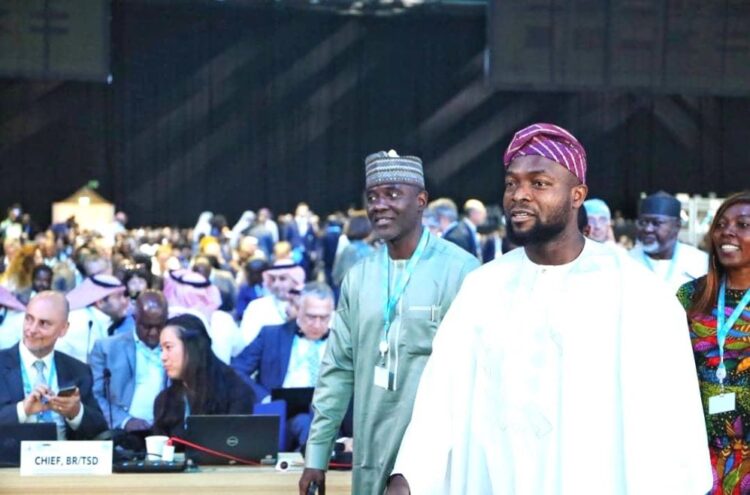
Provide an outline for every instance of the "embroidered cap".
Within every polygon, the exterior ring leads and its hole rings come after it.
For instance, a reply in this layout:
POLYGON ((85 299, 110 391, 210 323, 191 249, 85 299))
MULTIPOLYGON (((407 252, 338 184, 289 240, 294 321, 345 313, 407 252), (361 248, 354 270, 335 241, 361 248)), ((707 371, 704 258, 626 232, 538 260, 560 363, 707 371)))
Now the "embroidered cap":
POLYGON ((367 156, 365 160, 366 188, 386 184, 392 184, 396 183, 412 185, 421 188, 425 186, 422 162, 420 158, 413 156, 399 156, 395 150, 391 150, 387 152, 381 151, 367 156))

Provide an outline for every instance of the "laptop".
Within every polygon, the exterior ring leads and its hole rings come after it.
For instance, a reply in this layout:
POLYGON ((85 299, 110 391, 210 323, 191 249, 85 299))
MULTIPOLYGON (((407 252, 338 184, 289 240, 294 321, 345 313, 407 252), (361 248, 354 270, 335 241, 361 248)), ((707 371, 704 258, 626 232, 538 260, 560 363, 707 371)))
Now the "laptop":
POLYGON ((310 412, 310 407, 314 392, 314 387, 303 387, 299 388, 278 388, 272 389, 271 394, 272 400, 285 400, 287 407, 287 417, 290 418, 298 414, 310 412))
POLYGON ((23 424, 13 424, 0 427, 0 467, 18 467, 20 463, 21 441, 53 441, 57 440, 57 428, 55 423, 25 423, 23 424))
MULTIPOLYGON (((186 435, 188 441, 205 448, 240 459, 274 465, 278 456, 279 430, 279 416, 273 415, 192 415, 187 417, 187 424, 186 435)), ((237 464, 237 461, 208 453, 192 447, 186 447, 186 457, 198 465, 221 464, 237 464)))

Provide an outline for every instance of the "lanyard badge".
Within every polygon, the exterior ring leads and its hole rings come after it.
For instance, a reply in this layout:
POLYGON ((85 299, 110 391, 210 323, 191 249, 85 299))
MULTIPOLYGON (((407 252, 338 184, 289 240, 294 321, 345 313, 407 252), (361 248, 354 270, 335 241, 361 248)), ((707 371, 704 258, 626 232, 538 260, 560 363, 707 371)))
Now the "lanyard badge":
POLYGON ((724 381, 728 375, 724 361, 724 348, 728 334, 744 309, 750 302, 750 288, 746 291, 743 297, 731 314, 727 320, 726 315, 726 305, 725 301, 726 295, 726 279, 724 279, 719 290, 717 308, 717 342, 719 350, 720 361, 716 371, 716 375, 721 387, 721 392, 717 395, 709 397, 709 414, 717 414, 735 410, 736 394, 733 392, 724 392, 724 381))
POLYGON ((389 342, 388 337, 395 309, 402 296, 419 260, 424 252, 428 237, 428 230, 424 228, 416 249, 408 261, 404 270, 399 278, 395 281, 393 294, 390 290, 390 266, 387 248, 383 249, 384 271, 384 289, 386 302, 384 306, 383 315, 384 325, 378 348, 380 358, 374 369, 373 383, 377 387, 392 391, 396 390, 396 379, 395 374, 390 368, 389 342))
POLYGON ((750 289, 748 289, 727 320, 726 317, 726 306, 725 302, 726 292, 726 278, 721 283, 718 296, 717 313, 717 322, 716 326, 717 332, 717 341, 719 352, 720 362, 716 371, 716 375, 722 387, 727 374, 726 367, 724 361, 724 348, 727 337, 732 327, 738 319, 744 309, 750 302, 750 289))
POLYGON ((395 308, 401 298, 418 262, 424 251, 428 237, 428 230, 424 228, 421 237, 416 249, 408 261, 402 276, 398 279, 394 285, 394 292, 390 294, 389 273, 390 266, 387 248, 384 247, 383 253, 385 280, 385 286, 386 302, 383 315, 384 325, 382 336, 378 348, 382 361, 389 350, 388 334, 390 329, 395 308))

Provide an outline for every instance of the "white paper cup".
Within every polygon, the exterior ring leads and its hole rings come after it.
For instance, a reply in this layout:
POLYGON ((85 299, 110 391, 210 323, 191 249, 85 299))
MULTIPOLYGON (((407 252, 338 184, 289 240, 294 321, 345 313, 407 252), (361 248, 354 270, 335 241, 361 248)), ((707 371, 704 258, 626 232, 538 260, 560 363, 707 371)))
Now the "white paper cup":
POLYGON ((161 460, 163 455, 163 451, 167 441, 170 439, 166 436, 149 436, 145 438, 146 444, 147 454, 147 459, 152 461, 157 460, 161 460))
POLYGON ((166 445, 166 443, 163 447, 162 452, 162 456, 161 460, 167 462, 171 462, 174 460, 175 446, 173 445, 166 445))

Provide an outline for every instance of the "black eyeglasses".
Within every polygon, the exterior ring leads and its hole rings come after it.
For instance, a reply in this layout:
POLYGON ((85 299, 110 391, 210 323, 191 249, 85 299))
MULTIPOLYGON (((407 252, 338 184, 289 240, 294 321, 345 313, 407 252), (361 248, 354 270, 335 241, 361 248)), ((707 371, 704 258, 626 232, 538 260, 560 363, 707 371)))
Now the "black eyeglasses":
POLYGON ((636 220, 636 225, 641 228, 645 228, 650 225, 657 229, 662 226, 673 222, 675 219, 667 218, 663 219, 655 218, 640 218, 636 220))

